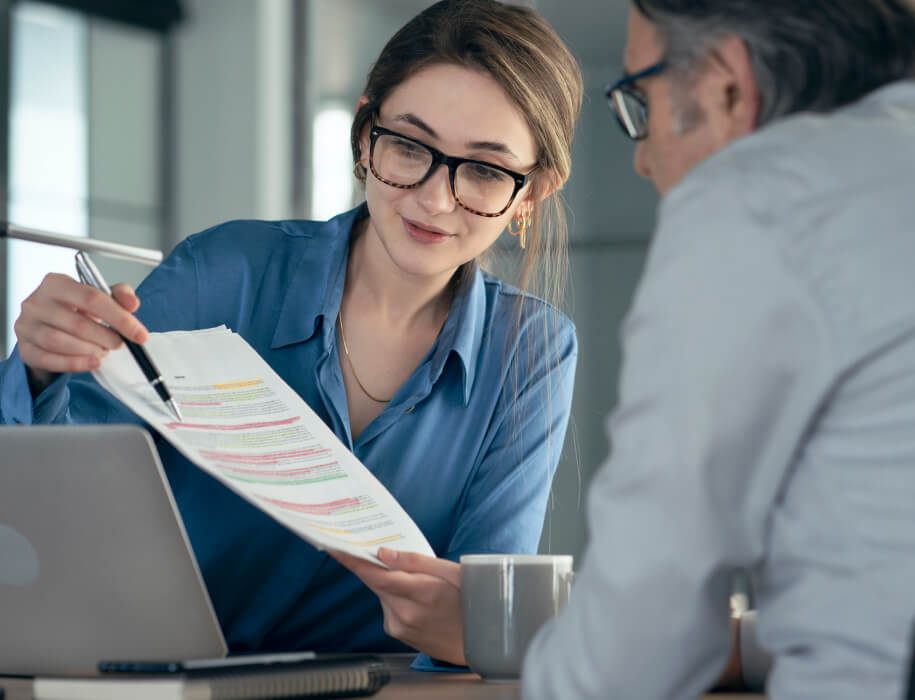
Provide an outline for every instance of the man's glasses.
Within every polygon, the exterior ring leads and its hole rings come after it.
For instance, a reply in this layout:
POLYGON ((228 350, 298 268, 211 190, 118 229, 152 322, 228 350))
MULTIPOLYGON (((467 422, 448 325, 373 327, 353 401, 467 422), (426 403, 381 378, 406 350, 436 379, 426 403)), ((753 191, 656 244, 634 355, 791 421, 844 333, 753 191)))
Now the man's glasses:
POLYGON ((456 203, 466 210, 483 217, 498 217, 508 209, 517 194, 526 184, 531 173, 521 174, 491 163, 477 160, 448 156, 418 140, 381 127, 373 123, 370 132, 370 168, 374 176, 383 183, 402 189, 413 189, 424 183, 441 164, 448 167, 450 187, 456 203))
POLYGON ((647 134, 648 111, 644 96, 634 88, 633 83, 641 79, 657 74, 664 70, 667 66, 665 61, 661 61, 645 69, 634 74, 625 76, 607 88, 606 95, 609 105, 625 134, 632 140, 642 140, 647 134))

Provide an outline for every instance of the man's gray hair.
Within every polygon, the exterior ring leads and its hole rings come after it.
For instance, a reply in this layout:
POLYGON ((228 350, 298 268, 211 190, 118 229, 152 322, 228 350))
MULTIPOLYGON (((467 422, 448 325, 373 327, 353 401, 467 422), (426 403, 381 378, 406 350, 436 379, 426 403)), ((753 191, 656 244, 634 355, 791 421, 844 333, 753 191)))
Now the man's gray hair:
POLYGON ((884 85, 904 78, 915 78, 915 8, 908 4, 912 0, 633 0, 634 7, 655 25, 665 46, 665 58, 672 70, 688 76, 700 68, 716 44, 726 36, 737 35, 747 44, 761 98, 759 126, 778 118, 799 111, 827 112, 849 103, 884 85))

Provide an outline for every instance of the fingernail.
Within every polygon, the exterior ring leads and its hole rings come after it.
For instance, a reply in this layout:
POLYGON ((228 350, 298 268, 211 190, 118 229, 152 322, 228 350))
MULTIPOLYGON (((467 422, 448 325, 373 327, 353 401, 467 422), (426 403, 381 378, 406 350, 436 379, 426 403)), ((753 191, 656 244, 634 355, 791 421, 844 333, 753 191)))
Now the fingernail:
POLYGON ((393 562, 397 562, 399 555, 397 551, 382 547, 379 550, 379 558, 393 562))
POLYGON ((89 365, 90 369, 95 369, 99 368, 101 362, 99 357, 94 356, 89 357, 89 365))

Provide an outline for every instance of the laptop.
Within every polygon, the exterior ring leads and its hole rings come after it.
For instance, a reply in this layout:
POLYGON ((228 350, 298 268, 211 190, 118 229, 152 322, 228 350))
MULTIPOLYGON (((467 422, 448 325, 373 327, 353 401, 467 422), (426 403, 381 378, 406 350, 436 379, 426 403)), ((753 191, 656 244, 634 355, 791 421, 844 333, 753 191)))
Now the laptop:
POLYGON ((223 657, 226 645, 151 437, 142 427, 126 425, 0 427, 0 674, 43 675, 96 675, 101 660, 165 660, 223 657))

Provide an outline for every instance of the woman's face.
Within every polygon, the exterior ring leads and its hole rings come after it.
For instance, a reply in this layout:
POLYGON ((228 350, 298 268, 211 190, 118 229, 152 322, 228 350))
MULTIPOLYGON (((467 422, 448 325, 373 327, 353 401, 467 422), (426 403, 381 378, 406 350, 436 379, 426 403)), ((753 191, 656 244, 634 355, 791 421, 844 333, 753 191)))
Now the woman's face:
MULTIPOLYGON (((376 122, 379 126, 425 143, 449 156, 470 158, 500 166, 521 174, 528 173, 536 164, 537 150, 533 136, 522 115, 495 80, 486 73, 450 64, 432 65, 415 74, 392 91, 381 105, 376 122)), ((371 217, 366 235, 376 237, 390 260, 403 274, 419 277, 449 277, 460 265, 477 257, 496 240, 520 207, 532 206, 532 184, 528 182, 505 212, 497 217, 483 217, 466 210, 456 202, 450 187, 448 167, 442 165, 422 184, 412 189, 399 189, 378 180, 369 167, 369 131, 366 127, 362 141, 362 162, 367 171, 366 198, 371 217)))

